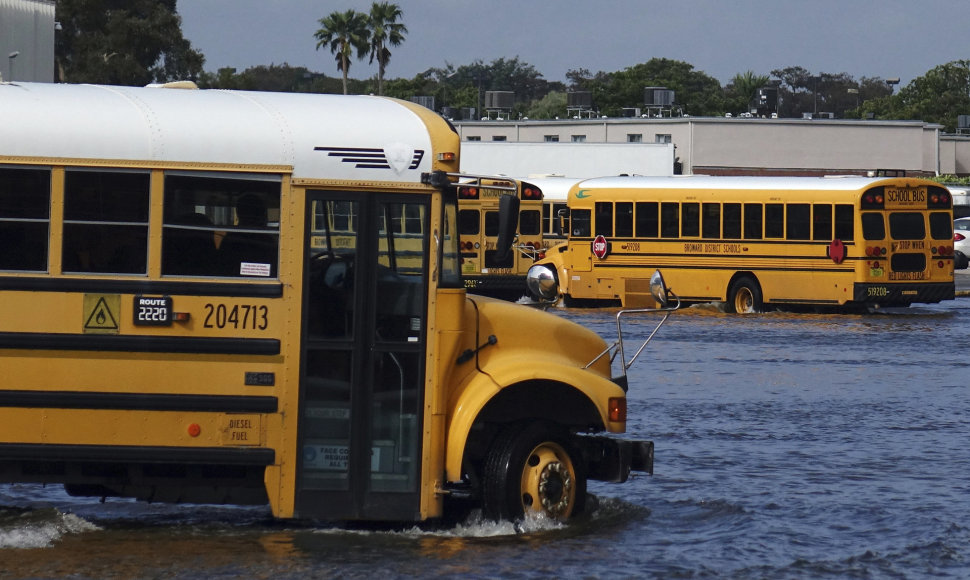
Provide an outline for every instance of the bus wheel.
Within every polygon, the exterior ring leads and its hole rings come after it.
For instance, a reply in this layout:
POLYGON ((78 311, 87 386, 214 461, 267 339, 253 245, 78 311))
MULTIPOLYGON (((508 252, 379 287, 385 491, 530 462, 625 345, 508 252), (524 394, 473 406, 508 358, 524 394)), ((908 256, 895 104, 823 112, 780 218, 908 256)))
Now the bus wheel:
POLYGON ((728 300, 726 304, 726 310, 733 313, 758 313, 763 311, 763 305, 761 289, 757 282, 752 278, 747 276, 743 276, 735 280, 728 293, 728 300))
POLYGON ((539 421, 526 426, 512 425, 498 435, 486 459, 483 486, 483 508, 485 516, 494 520, 520 521, 527 513, 544 515, 559 520, 565 520, 582 513, 586 498, 586 474, 579 455, 569 441, 569 435, 561 429, 539 421))

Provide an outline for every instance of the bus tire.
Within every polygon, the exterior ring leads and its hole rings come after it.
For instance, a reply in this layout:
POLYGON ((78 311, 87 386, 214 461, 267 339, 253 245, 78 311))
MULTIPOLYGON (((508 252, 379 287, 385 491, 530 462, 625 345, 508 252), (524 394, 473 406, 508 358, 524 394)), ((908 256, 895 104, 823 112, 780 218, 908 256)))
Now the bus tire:
POLYGON ((755 279, 749 276, 741 276, 734 281, 731 285, 728 294, 728 299, 726 303, 726 308, 727 312, 744 314, 751 313, 759 313, 763 311, 763 302, 762 293, 759 285, 755 279))
POLYGON ((527 511, 563 521, 583 513, 586 499, 586 471, 580 455, 571 443, 569 434, 562 429, 545 422, 536 422, 525 425, 519 424, 508 426, 497 436, 486 456, 483 483, 483 510, 485 517, 497 521, 501 520, 514 521, 523 519, 527 511))

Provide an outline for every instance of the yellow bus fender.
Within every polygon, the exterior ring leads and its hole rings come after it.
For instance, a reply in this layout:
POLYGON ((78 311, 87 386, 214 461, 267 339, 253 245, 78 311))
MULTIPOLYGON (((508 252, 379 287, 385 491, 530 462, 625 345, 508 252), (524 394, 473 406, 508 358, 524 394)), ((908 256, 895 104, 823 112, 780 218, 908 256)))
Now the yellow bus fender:
POLYGON ((603 376, 582 368, 577 368, 572 360, 567 364, 546 359, 539 369, 531 357, 518 354, 500 362, 492 360, 482 368, 483 373, 475 373, 469 381, 459 387, 460 395, 453 405, 447 432, 447 443, 445 467, 447 481, 460 481, 462 473, 462 460, 470 431, 481 411, 504 388, 528 381, 540 380, 564 384, 582 393, 596 408, 607 431, 617 433, 625 431, 625 423, 609 422, 607 405, 609 397, 622 397, 626 394, 620 386, 603 376))

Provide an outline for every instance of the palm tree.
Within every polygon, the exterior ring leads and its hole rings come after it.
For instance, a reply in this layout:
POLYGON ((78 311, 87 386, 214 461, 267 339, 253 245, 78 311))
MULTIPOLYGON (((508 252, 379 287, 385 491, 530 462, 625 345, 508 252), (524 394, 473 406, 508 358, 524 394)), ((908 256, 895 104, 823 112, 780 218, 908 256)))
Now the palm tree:
POLYGON ((358 59, 363 59, 369 51, 369 45, 370 31, 368 27, 368 18, 366 14, 357 12, 351 9, 344 12, 334 12, 325 18, 320 19, 321 27, 314 35, 318 42, 316 47, 318 51, 323 46, 329 46, 330 51, 334 54, 338 68, 342 73, 344 94, 348 93, 347 83, 352 53, 356 51, 358 59))
POLYGON ((378 94, 383 95, 383 80, 386 67, 391 55, 387 45, 398 46, 404 41, 404 35, 408 32, 406 26, 398 21, 404 14, 398 5, 385 2, 373 2, 369 15, 370 43, 370 64, 376 59, 378 63, 378 94))

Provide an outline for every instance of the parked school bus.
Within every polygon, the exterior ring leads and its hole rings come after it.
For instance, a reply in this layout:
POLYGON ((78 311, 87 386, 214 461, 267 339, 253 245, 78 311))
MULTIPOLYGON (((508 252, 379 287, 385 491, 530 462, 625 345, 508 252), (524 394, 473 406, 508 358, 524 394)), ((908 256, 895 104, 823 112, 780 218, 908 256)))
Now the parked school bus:
POLYGON ((684 302, 723 302, 729 312, 751 312, 774 307, 860 309, 936 302, 954 298, 952 204, 949 191, 933 182, 916 178, 808 177, 734 177, 682 176, 674 177, 616 177, 585 180, 571 188, 568 199, 568 241, 552 249, 529 271, 529 293, 543 300, 589 301, 634 306, 649 300, 648 276, 656 268, 662 268, 667 280, 684 302))
POLYGON ((473 293, 515 300, 523 296, 526 274, 537 258, 542 246, 541 220, 543 208, 543 191, 529 182, 513 178, 463 174, 463 178, 458 185, 459 213, 458 217, 461 255, 461 266, 466 288, 473 293), (515 196, 519 201, 516 236, 511 242, 513 251, 498 247, 499 223, 499 201, 504 196, 515 196))
MULTIPOLYGON (((625 431, 625 365, 614 379, 609 355, 623 349, 622 340, 610 347, 595 333, 543 312, 466 293, 461 276, 457 223, 458 137, 447 122, 422 107, 386 98, 50 84, 0 83, 0 369, 0 481, 63 484, 70 494, 174 502, 267 504, 279 518, 417 521, 444 516, 447 498, 463 498, 494 518, 517 518, 534 512, 564 519, 583 511, 587 478, 623 482, 631 470, 651 471, 653 443, 612 437, 625 431)), ((506 209, 502 227, 508 241, 515 226, 514 208, 506 209)), ((655 291, 664 302, 665 287, 659 276, 655 291)))

